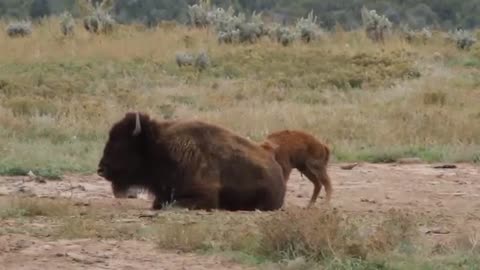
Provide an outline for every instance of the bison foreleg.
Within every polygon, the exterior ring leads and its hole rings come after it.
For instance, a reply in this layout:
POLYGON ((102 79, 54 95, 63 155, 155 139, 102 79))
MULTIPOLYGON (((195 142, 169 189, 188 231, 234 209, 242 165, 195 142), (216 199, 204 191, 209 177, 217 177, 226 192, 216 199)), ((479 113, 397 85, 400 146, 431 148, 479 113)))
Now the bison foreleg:
POLYGON ((174 200, 174 189, 169 187, 162 187, 160 190, 155 193, 155 199, 153 203, 152 208, 155 210, 161 210, 164 206, 173 202, 174 200))
POLYGON ((212 191, 206 192, 204 192, 186 195, 179 194, 175 198, 175 205, 192 210, 210 210, 215 209, 219 207, 218 201, 218 191, 212 191))

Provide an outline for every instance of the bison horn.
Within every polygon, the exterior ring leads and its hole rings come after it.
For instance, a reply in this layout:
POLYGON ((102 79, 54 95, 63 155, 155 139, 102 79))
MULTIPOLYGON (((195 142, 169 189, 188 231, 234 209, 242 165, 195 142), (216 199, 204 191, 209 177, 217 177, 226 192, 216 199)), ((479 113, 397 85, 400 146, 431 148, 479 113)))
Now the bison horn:
POLYGON ((135 128, 133 132, 133 136, 136 136, 140 134, 141 133, 141 129, 140 116, 138 112, 136 113, 135 122, 135 128))

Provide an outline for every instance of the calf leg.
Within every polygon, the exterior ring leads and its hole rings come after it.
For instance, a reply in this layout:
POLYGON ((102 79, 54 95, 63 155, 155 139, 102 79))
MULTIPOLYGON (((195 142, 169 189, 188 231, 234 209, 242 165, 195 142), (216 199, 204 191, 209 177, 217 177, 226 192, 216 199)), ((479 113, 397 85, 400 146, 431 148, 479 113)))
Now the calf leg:
POLYGON ((306 168, 301 172, 313 183, 314 187, 314 190, 311 197, 309 202, 308 207, 310 207, 314 205, 322 188, 322 185, 318 179, 318 178, 313 170, 308 166, 306 166, 306 168))
POLYGON ((306 164, 305 173, 307 177, 314 185, 314 191, 310 201, 309 206, 311 206, 315 203, 318 196, 321 190, 322 186, 325 186, 326 196, 326 200, 328 204, 331 199, 332 189, 331 182, 327 172, 327 167, 323 162, 316 160, 307 160, 306 164))

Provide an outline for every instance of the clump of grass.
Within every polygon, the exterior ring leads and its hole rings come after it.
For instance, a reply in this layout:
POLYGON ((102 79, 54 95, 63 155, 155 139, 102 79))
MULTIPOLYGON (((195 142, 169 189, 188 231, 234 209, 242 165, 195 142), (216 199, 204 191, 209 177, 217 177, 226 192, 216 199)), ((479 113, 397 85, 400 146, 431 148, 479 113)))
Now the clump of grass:
POLYGON ((402 25, 401 30, 402 31, 402 35, 408 43, 416 43, 421 42, 422 44, 426 44, 432 37, 432 33, 429 29, 425 27, 420 30, 421 31, 416 31, 411 29, 406 25, 402 25))
POLYGON ((320 261, 330 257, 343 256, 354 256, 365 257, 365 251, 363 247, 359 246, 359 240, 355 234, 356 229, 350 221, 342 217, 339 213, 315 210, 289 209, 287 211, 274 216, 260 224, 260 232, 262 236, 262 244, 260 252, 265 255, 275 260, 288 259, 294 259, 301 256, 320 261))
POLYGON ((288 209, 284 212, 274 215, 270 218, 260 223, 261 245, 259 252, 275 260, 293 259, 303 257, 319 262, 335 259, 350 259, 364 260, 378 252, 386 255, 407 245, 412 245, 413 241, 417 235, 417 230, 412 218, 406 214, 393 211, 386 216, 384 221, 377 226, 372 232, 363 228, 353 219, 343 216, 338 211, 333 211, 310 209, 288 209))
POLYGON ((383 218, 383 221, 377 226, 375 230, 367 239, 367 245, 369 250, 379 252, 382 254, 392 251, 397 251, 403 253, 412 254, 416 248, 416 240, 419 236, 419 231, 416 222, 417 218, 410 213, 402 210, 391 209, 383 218))
POLYGON ((36 175, 37 176, 50 180, 61 180, 62 178, 62 171, 57 168, 35 168, 31 170, 25 167, 11 166, 7 164, 5 165, 0 166, 0 175, 13 176, 27 176, 30 171, 36 175))
POLYGON ((25 21, 16 21, 9 23, 6 29, 6 32, 9 37, 13 38, 30 36, 32 33, 32 25, 30 21, 29 21, 23 20, 25 21))
POLYGON ((154 229, 158 230, 157 237, 157 243, 161 248, 179 250, 185 252, 189 252, 201 250, 205 250, 211 247, 211 241, 213 241, 214 233, 215 228, 208 224, 202 223, 198 224, 194 224, 188 225, 176 225, 170 224, 160 225, 154 229))

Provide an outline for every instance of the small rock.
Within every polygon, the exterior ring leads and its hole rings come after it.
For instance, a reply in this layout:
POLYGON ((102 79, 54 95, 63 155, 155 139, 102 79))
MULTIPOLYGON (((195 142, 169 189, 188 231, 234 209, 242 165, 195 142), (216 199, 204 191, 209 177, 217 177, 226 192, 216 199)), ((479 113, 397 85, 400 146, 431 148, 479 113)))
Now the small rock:
POLYGON ((20 186, 17 190, 18 193, 22 193, 24 195, 22 196, 34 197, 35 195, 32 190, 24 186, 20 186))
POLYGON ((119 221, 117 222, 128 223, 134 223, 138 221, 137 219, 120 219, 116 221, 119 221))
POLYGON ((78 263, 87 264, 92 264, 95 263, 91 260, 90 260, 85 256, 80 254, 70 253, 66 253, 66 256, 70 257, 72 260, 78 263))
POLYGON ((41 195, 37 197, 42 198, 54 200, 58 198, 57 197, 50 195, 41 195))
POLYGON ((429 234, 450 234, 450 231, 444 228, 431 228, 433 229, 429 229, 424 233, 429 234))
POLYGON ((36 177, 35 180, 36 184, 37 183, 45 184, 46 182, 46 180, 40 177, 36 177))
POLYGON ((445 164, 443 165, 438 165, 433 167, 433 168, 438 169, 453 169, 457 168, 457 166, 453 164, 445 164))
POLYGON ((15 247, 14 250, 21 250, 29 247, 34 244, 34 242, 26 240, 22 240, 24 239, 20 240, 15 243, 15 247))
POLYGON ((414 157, 410 158, 403 158, 397 159, 397 161, 396 162, 400 164, 419 164, 423 162, 420 158, 417 158, 414 157))
POLYGON ((351 170, 357 166, 358 166, 358 163, 355 163, 351 164, 347 164, 340 167, 342 170, 351 170))
POLYGON ((367 199, 362 199, 359 201, 373 204, 376 204, 376 200, 371 199, 373 200, 367 199))
POLYGON ((37 176, 30 170, 27 174, 29 177, 34 178, 37 176))
POLYGON ((90 206, 90 203, 88 202, 77 202, 73 205, 76 206, 90 206))
POLYGON ((154 212, 144 212, 146 213, 142 213, 138 216, 141 218, 152 218, 158 216, 158 214, 154 212))
POLYGON ((78 186, 73 186, 66 189, 65 191, 69 191, 77 189, 81 191, 86 191, 86 188, 85 187, 81 185, 76 185, 78 186))

